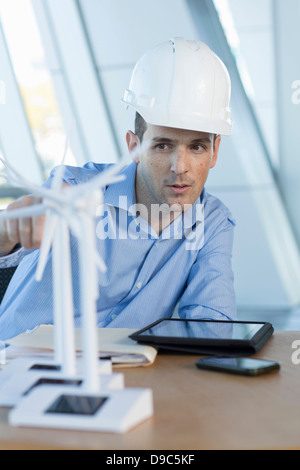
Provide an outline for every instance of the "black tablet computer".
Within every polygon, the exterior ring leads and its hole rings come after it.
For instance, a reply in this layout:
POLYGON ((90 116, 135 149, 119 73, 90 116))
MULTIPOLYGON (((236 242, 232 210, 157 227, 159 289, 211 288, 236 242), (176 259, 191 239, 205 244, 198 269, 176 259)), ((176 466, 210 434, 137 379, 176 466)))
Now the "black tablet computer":
POLYGON ((245 355, 250 355, 255 353, 260 350, 273 333, 274 329, 270 323, 262 322, 228 321, 202 320, 192 319, 161 319, 140 330, 133 333, 130 338, 138 342, 154 346, 160 349, 166 349, 190 353, 219 354, 230 356, 245 355))

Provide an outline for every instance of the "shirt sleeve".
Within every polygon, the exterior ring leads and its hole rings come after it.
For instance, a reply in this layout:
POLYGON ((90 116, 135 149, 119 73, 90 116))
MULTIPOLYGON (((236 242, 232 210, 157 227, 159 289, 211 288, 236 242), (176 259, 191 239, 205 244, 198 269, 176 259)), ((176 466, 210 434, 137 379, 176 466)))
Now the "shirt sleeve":
POLYGON ((233 237, 235 221, 227 217, 199 252, 196 260, 191 269, 187 282, 186 288, 179 303, 178 310, 179 317, 189 319, 236 320, 236 301, 234 287, 234 278, 231 264, 232 258, 233 237))

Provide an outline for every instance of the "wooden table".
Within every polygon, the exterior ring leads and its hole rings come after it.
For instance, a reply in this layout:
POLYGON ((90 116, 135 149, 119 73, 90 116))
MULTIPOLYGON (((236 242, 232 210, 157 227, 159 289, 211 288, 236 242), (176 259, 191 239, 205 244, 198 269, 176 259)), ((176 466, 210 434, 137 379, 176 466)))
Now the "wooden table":
POLYGON ((154 394, 154 416, 124 435, 102 433, 10 427, 7 423, 8 409, 0 409, 0 449, 94 449, 117 450, 133 449, 164 450, 229 449, 261 449, 300 448, 300 365, 293 365, 291 358, 293 352, 292 345, 294 340, 300 339, 300 332, 276 332, 256 357, 278 361, 281 365, 281 371, 258 377, 244 377, 200 370, 195 367, 196 356, 159 354, 154 365, 146 368, 124 369, 126 386, 151 387, 154 394))

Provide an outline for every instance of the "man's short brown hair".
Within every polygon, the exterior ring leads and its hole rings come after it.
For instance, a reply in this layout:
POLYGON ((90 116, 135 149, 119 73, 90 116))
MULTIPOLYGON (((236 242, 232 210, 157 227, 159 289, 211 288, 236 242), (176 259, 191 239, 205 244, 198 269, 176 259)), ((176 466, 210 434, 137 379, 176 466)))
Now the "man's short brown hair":
MULTIPOLYGON (((147 129, 147 124, 146 122, 141 115, 137 112, 136 111, 135 120, 135 133, 138 137, 141 144, 142 143, 143 137, 147 129)), ((217 136, 217 134, 213 134, 214 144, 217 136)))
POLYGON ((135 120, 135 133, 138 137, 140 141, 140 143, 142 143, 143 137, 147 129, 147 124, 146 122, 141 115, 137 112, 136 111, 135 120))

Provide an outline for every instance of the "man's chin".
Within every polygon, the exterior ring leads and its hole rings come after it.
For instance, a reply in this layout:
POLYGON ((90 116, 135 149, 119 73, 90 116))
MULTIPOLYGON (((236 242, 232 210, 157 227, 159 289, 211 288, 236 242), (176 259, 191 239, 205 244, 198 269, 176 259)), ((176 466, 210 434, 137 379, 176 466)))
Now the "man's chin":
POLYGON ((183 212, 184 211, 188 208, 192 206, 192 204, 187 201, 186 201, 183 199, 167 199, 169 200, 165 203, 168 207, 170 212, 178 213, 178 214, 183 212))
POLYGON ((172 206, 172 208, 176 209, 177 206, 179 211, 181 212, 192 206, 195 201, 193 201, 191 197, 186 197, 182 195, 178 195, 178 196, 168 198, 168 202, 169 206, 172 206))

